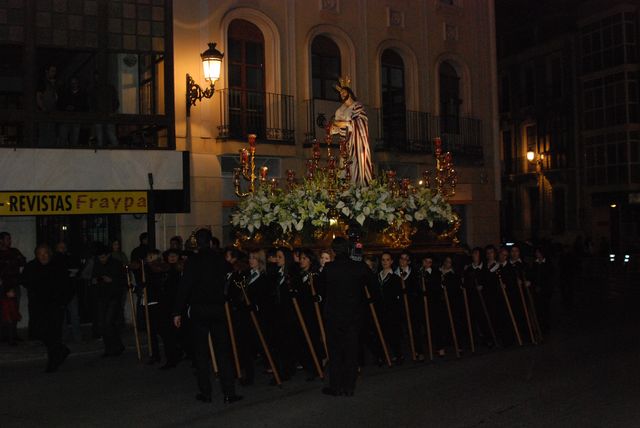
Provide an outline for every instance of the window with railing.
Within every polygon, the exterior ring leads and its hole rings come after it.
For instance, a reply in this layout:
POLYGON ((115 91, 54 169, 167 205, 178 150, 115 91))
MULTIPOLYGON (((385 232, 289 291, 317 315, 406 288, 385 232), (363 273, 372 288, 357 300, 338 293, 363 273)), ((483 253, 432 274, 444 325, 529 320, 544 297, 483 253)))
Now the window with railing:
POLYGON ((460 96, 460 78, 456 70, 453 65, 445 61, 439 66, 439 85, 440 105, 441 129, 443 133, 455 133, 459 132, 460 105, 462 104, 462 100, 460 96))
POLYGON ((341 74, 341 54, 339 48, 335 42, 328 37, 320 35, 314 38, 311 45, 312 90, 313 98, 320 99, 338 101, 340 96, 334 87, 341 74))
POLYGON ((406 110, 404 69, 404 63, 400 55, 390 49, 386 49, 381 56, 381 87, 382 109, 382 132, 385 145, 398 148, 406 145, 407 140, 406 123, 407 119, 406 110))
POLYGON ((229 87, 225 94, 227 102, 228 121, 227 125, 229 134, 234 137, 244 138, 251 133, 261 136, 266 135, 265 111, 266 113, 264 55, 264 37, 260 29, 252 23, 241 19, 231 21, 228 31, 228 64, 229 87))

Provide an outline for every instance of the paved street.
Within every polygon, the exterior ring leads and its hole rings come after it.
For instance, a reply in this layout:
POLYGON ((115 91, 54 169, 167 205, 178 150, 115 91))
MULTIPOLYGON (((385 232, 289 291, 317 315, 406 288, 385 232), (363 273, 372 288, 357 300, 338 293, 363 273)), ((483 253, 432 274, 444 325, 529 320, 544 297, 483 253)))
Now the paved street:
POLYGON ((8 359, 0 360, 0 427, 104 426, 205 427, 314 427, 318 426, 419 427, 640 427, 640 342, 638 332, 638 294, 632 286, 610 292, 604 310, 595 310, 593 296, 580 296, 574 310, 564 311, 558 307, 560 325, 543 345, 480 353, 473 357, 466 355, 458 361, 447 359, 421 365, 409 363, 394 369, 365 367, 354 398, 325 397, 320 393, 321 383, 305 383, 303 373, 280 389, 267 386, 267 376, 258 379, 256 387, 238 389, 246 400, 232 405, 222 405, 221 396, 214 396, 213 405, 194 401, 195 383, 188 363, 183 363, 177 370, 165 372, 137 363, 131 348, 120 359, 100 359, 95 345, 84 345, 81 354, 72 355, 57 374, 42 374, 43 360, 32 357, 22 362, 8 359))

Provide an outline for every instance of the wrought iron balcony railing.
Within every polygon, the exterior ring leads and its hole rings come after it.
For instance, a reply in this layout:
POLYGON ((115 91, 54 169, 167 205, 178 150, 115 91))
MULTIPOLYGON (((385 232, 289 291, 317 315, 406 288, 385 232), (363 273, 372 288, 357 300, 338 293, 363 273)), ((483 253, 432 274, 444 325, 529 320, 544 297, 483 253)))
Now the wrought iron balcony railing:
POLYGON ((215 92, 220 105, 220 119, 218 129, 218 139, 222 140, 231 139, 245 140, 248 134, 256 134, 259 141, 283 144, 294 144, 294 100, 292 96, 265 92, 235 89, 223 89, 215 92))

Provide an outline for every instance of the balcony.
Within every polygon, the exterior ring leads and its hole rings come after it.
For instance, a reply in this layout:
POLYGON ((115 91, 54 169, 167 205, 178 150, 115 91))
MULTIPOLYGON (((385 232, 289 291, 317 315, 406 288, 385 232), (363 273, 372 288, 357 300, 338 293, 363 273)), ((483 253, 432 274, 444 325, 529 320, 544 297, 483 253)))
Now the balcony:
MULTIPOLYGON (((431 154, 433 149, 433 140, 437 137, 441 138, 444 150, 452 152, 462 163, 477 165, 483 165, 482 126, 482 121, 478 119, 465 117, 451 117, 437 116, 424 112, 406 110, 391 117, 383 118, 382 109, 364 106, 368 116, 369 125, 370 143, 374 151, 425 154, 431 154)), ((305 101, 307 112, 307 126, 306 137, 307 143, 315 138, 324 138, 323 124, 332 118, 340 103, 335 101, 313 99, 305 101)))
POLYGON ((90 112, 81 112, 71 113, 58 111, 46 113, 38 112, 35 116, 32 126, 25 126, 29 121, 25 119, 24 112, 20 111, 13 111, 8 120, 0 122, 0 147, 23 148, 80 148, 99 149, 103 148, 114 149, 152 149, 173 148, 173 143, 168 138, 168 117, 161 115, 138 115, 116 114, 112 115, 90 112))
POLYGON ((216 92, 215 97, 219 100, 220 124, 218 128, 218 140, 225 140, 231 139, 245 141, 248 134, 257 134, 257 140, 264 143, 285 144, 294 144, 294 101, 292 96, 265 92, 234 89, 223 89, 216 92))
POLYGON ((437 116, 424 112, 406 110, 403 115, 397 115, 390 119, 383 117, 381 109, 374 109, 369 116, 371 140, 375 142, 374 151, 390 151, 410 153, 432 153, 434 138, 440 137, 443 144, 443 150, 449 151, 460 159, 471 160, 473 164, 483 164, 482 127, 482 121, 478 119, 465 117, 437 116), (377 134, 371 132, 376 130, 377 134))

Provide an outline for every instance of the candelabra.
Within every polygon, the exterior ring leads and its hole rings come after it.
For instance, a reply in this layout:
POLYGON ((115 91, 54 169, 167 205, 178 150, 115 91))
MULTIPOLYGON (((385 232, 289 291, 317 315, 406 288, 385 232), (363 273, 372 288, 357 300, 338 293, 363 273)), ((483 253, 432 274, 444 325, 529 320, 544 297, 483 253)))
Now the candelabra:
MULTIPOLYGON (((255 171, 256 134, 248 134, 249 150, 243 148, 239 150, 241 168, 234 168, 234 182, 235 194, 239 197, 246 197, 255 191, 255 182, 257 178, 255 171), (243 179, 249 183, 249 187, 247 192, 242 192, 241 179, 243 179)), ((267 178, 268 168, 264 165, 260 170, 260 182, 264 184, 267 178)))

